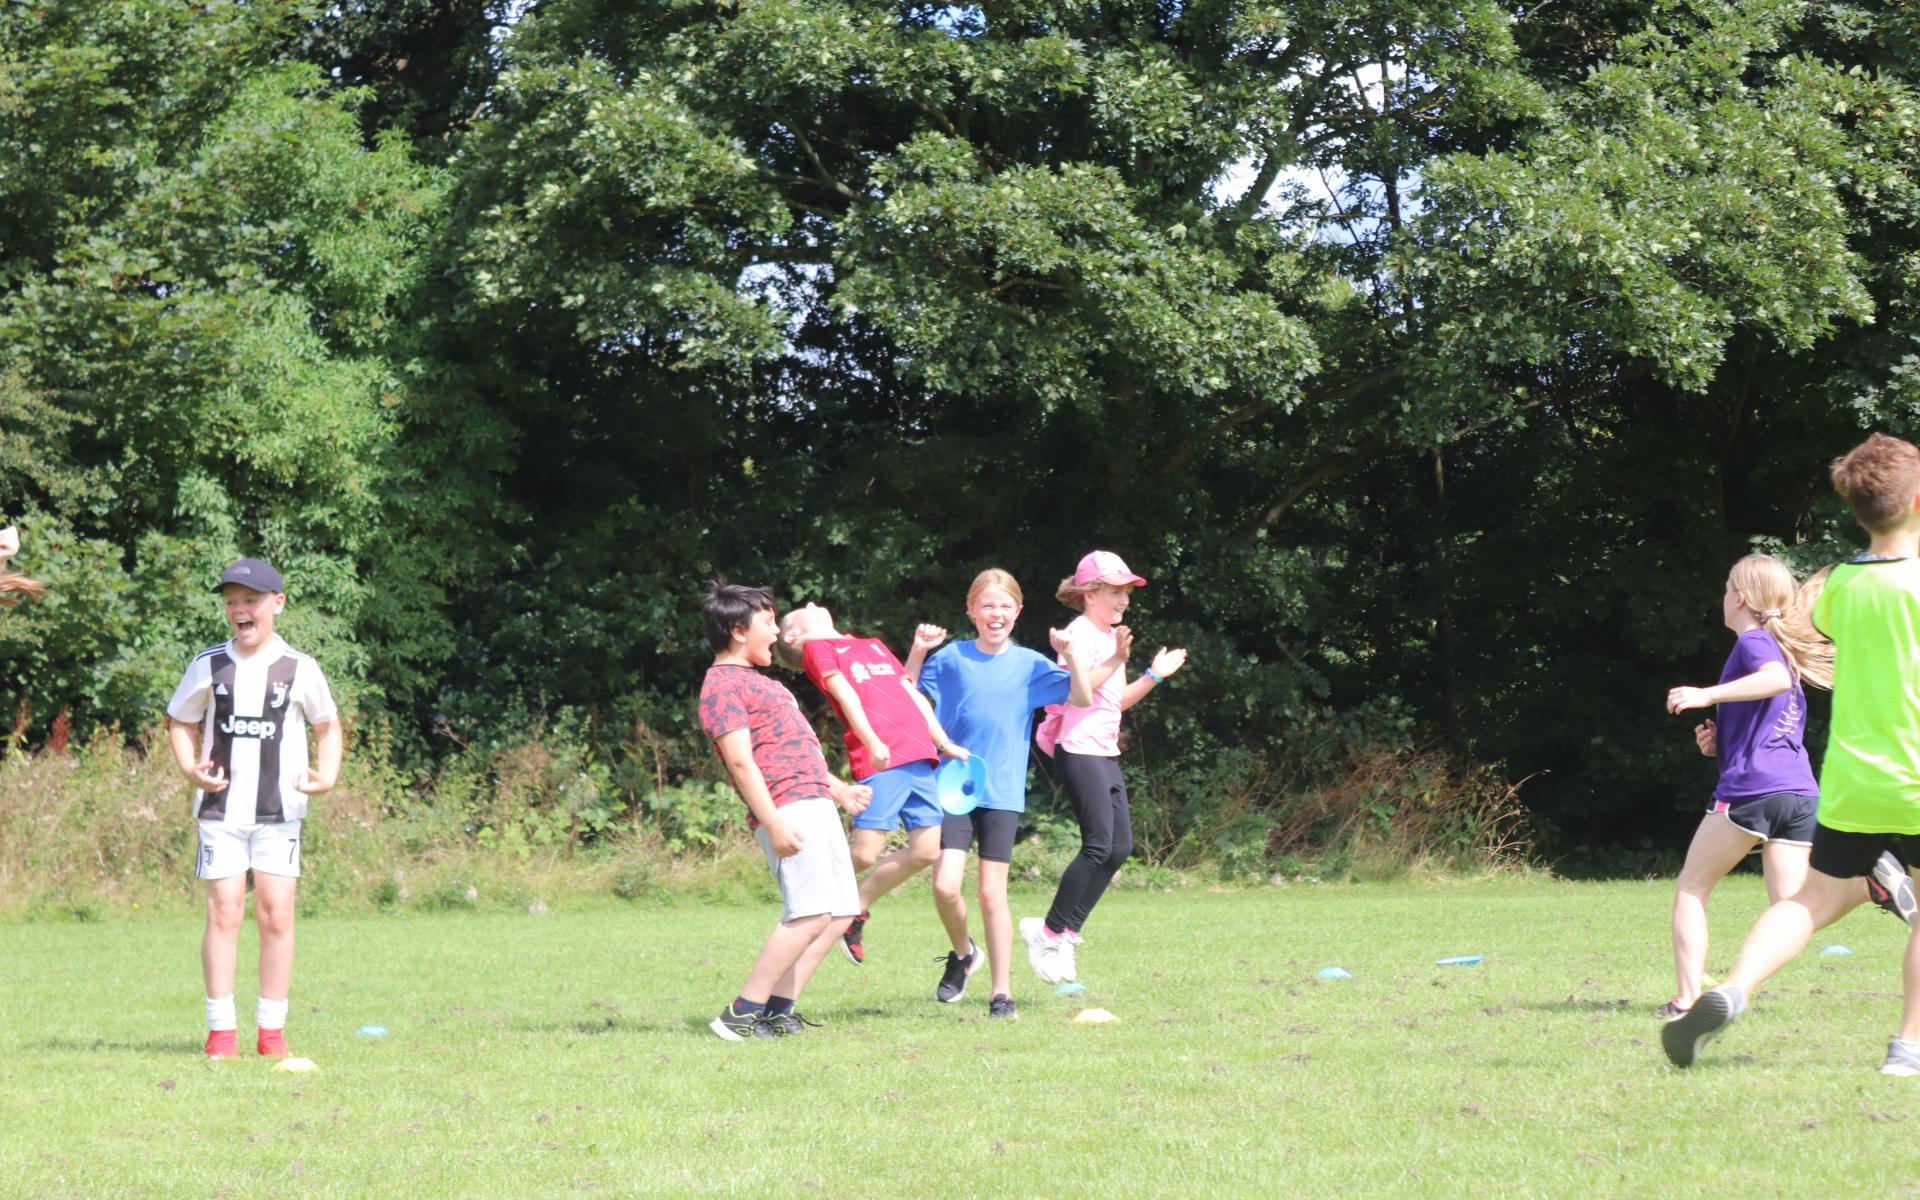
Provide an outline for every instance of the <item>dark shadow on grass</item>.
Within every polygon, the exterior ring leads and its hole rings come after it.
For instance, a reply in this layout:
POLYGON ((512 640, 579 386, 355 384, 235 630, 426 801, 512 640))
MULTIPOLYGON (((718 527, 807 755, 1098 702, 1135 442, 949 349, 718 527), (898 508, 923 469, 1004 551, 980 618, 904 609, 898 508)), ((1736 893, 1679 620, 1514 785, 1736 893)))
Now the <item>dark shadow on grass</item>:
POLYGON ((56 1037, 37 1043, 31 1043, 32 1048, 56 1052, 131 1052, 148 1054, 201 1056, 205 1048, 196 1042, 160 1038, 137 1041, 119 1041, 103 1039, 81 1039, 56 1037))
POLYGON ((573 1021, 540 1022, 524 1020, 507 1022, 505 1027, 513 1031, 555 1035, 576 1034, 588 1036, 623 1034, 649 1034, 663 1032, 672 1027, 667 1024, 608 1018, 598 1018, 573 1021))
MULTIPOLYGON (((1634 1002, 1628 999, 1579 999, 1571 997, 1558 1001, 1534 1001, 1512 1004, 1504 1007, 1542 1013, 1630 1013, 1636 1010, 1634 1002)), ((1653 1015, 1653 1005, 1648 1005, 1646 1011, 1650 1021, 1658 1021, 1653 1015)))

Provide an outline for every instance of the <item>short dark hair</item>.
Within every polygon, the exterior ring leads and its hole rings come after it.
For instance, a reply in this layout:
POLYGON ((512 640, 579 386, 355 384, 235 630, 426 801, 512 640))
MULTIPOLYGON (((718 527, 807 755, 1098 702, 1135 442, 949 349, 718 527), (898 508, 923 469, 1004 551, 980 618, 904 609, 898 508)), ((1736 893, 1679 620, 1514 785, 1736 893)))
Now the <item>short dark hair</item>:
POLYGON ((730 649, 734 633, 750 625, 754 614, 761 611, 773 612, 776 606, 770 589, 734 584, 716 579, 708 584, 702 600, 701 609, 703 627, 712 649, 717 652, 730 649))

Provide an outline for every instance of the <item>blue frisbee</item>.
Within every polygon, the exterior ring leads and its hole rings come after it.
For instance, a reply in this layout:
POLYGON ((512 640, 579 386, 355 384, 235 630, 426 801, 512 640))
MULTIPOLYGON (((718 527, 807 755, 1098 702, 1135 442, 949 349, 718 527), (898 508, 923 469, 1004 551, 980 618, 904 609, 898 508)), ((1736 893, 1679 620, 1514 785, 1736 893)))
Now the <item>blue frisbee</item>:
POLYGON ((965 760, 949 759, 937 769, 935 777, 936 792, 942 809, 950 815, 963 815, 972 812, 984 798, 987 777, 985 763, 976 755, 965 760))

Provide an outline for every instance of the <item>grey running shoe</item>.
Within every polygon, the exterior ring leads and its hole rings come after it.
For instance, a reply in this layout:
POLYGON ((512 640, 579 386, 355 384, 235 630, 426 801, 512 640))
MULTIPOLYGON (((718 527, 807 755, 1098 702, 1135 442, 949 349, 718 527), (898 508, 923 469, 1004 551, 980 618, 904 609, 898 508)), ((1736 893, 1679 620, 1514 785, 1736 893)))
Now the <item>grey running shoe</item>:
POLYGON ((778 1036, 763 1013, 744 1014, 737 1013, 731 1001, 728 1006, 709 1026, 714 1033, 725 1040, 740 1041, 774 1037, 778 1036))
POLYGON ((970 942, 970 953, 964 958, 951 952, 944 956, 945 966, 942 978, 936 990, 936 999, 942 1003, 956 1003, 966 994, 968 977, 983 963, 984 956, 976 944, 970 942))
POLYGON ((822 1023, 809 1020, 797 1009, 791 1009, 781 1014, 767 1018, 767 1023, 776 1034, 782 1036, 792 1036, 804 1033, 807 1028, 821 1028, 822 1023))
POLYGON ((1675 1066, 1686 1068, 1692 1064, 1700 1048, 1716 1036, 1737 1017, 1744 1005, 1736 989, 1724 986, 1706 992, 1688 1011, 1666 1023, 1661 1029, 1661 1039, 1666 1055, 1675 1066))
POLYGON ((1882 909, 1902 919, 1911 927, 1920 919, 1920 904, 1916 900, 1914 884, 1904 864, 1890 852, 1883 852, 1876 861, 1867 880, 1869 898, 1882 909))
POLYGON ((1885 1075, 1894 1076, 1913 1076, 1920 1073, 1920 1043, 1903 1042, 1897 1038, 1890 1042, 1888 1052, 1880 1072, 1885 1075))
POLYGON ((1011 997, 1003 994, 994 996, 990 1002, 988 1012, 989 1018, 998 1018, 1012 1020, 1018 1020, 1018 1013, 1015 1003, 1011 997))

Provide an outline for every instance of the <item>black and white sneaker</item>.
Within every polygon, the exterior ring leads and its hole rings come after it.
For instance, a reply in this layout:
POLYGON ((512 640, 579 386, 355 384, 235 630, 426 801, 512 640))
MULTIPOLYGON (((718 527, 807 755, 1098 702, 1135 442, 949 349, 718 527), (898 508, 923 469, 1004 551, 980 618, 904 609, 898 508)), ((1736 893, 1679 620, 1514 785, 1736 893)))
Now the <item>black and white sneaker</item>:
POLYGON ((767 1019, 767 1023, 778 1036, 795 1036, 803 1033, 809 1028, 820 1028, 823 1024, 808 1019, 797 1009, 790 1009, 785 1012, 767 1019))
POLYGON ((1916 901, 1914 884, 1904 864, 1890 852, 1883 852, 1876 861, 1867 880, 1868 896, 1878 907, 1900 918, 1912 927, 1920 917, 1920 902, 1916 901))
POLYGON ((737 1013, 731 1001, 728 1006, 709 1026, 714 1033, 725 1040, 734 1041, 769 1038, 779 1036, 763 1013, 737 1013))
POLYGON ((1018 1013, 1014 1000, 1009 996, 1002 994, 993 996, 990 1002, 988 1012, 989 1017, 1010 1020, 1018 1020, 1018 1013))
POLYGON ((1664 1025, 1661 1031, 1662 1044, 1667 1056, 1674 1065, 1683 1068, 1692 1065, 1700 1049, 1734 1021, 1744 1007, 1744 999, 1736 988, 1723 986, 1705 992, 1693 1006, 1664 1025))
POLYGON ((936 999, 942 1003, 956 1003, 966 994, 968 977, 983 963, 984 956, 976 944, 970 942, 970 953, 965 957, 949 952, 944 958, 945 965, 942 978, 936 990, 936 999))

